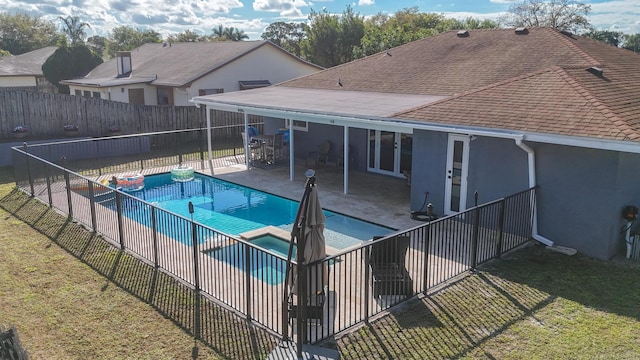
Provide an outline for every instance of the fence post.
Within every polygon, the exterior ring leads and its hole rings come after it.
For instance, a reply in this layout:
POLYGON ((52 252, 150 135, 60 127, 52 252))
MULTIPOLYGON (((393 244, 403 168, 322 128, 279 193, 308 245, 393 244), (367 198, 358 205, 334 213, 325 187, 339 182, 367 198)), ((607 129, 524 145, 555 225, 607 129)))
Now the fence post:
POLYGON ((424 265, 423 276, 423 293, 426 295, 429 288, 428 276, 429 274, 429 263, 428 261, 430 252, 431 238, 431 227, 430 223, 426 223, 428 224, 422 229, 427 233, 422 237, 425 239, 424 250, 424 257, 423 261, 424 265))
POLYGON ((28 147, 27 142, 23 142, 23 148, 25 153, 26 161, 27 173, 29 180, 31 197, 35 196, 34 182, 32 177, 30 163, 30 159, 28 151, 28 147))
POLYGON ((124 234, 122 214, 123 209, 122 208, 122 200, 121 196, 122 196, 120 192, 116 190, 116 198, 117 216, 117 220, 119 237, 121 250, 125 250, 124 238, 124 234))
POLYGON ((370 288, 371 280, 370 269, 369 265, 370 261, 370 251, 371 245, 361 248, 364 252, 364 262, 365 278, 364 282, 365 286, 365 297, 364 301, 365 313, 365 322, 368 322, 370 309, 369 308, 369 302, 371 294, 370 288))
POLYGON ((153 205, 151 208, 151 223, 153 242, 154 261, 154 265, 156 269, 159 267, 158 251, 157 234, 157 228, 156 209, 153 205))
POLYGON ((479 216, 480 208, 475 207, 473 211, 472 245, 471 262, 471 271, 474 272, 476 271, 477 261, 478 237, 479 235, 479 216))
POLYGON ((502 246, 504 230, 505 212, 505 204, 506 200, 503 198, 501 202, 500 201, 499 215, 498 230, 497 228, 498 233, 497 246, 496 253, 498 258, 500 258, 502 254, 502 246))
POLYGON ((49 207, 53 207, 53 202, 51 185, 50 172, 50 168, 47 164, 45 167, 46 179, 47 191, 48 195, 48 199, 49 207))
POLYGON ((193 220, 191 220, 192 236, 193 257, 194 263, 194 302, 195 306, 194 313, 194 336, 196 339, 200 338, 200 292, 199 269, 199 256, 197 231, 196 224, 193 220))
POLYGON ((252 320, 251 305, 252 303, 251 300, 251 250, 252 250, 250 246, 246 244, 243 244, 244 251, 245 257, 244 261, 245 263, 245 284, 246 284, 245 288, 246 292, 245 291, 246 305, 246 312, 247 320, 252 320))
POLYGON ((94 195, 95 197, 94 185, 92 181, 88 180, 86 180, 88 183, 88 188, 90 204, 90 208, 91 218, 92 228, 94 232, 97 232, 97 224, 96 213, 95 200, 94 195))
POLYGON ((68 215, 70 219, 71 217, 72 219, 73 215, 72 196, 71 195, 70 183, 69 172, 65 169, 64 175, 66 191, 68 207, 68 215))

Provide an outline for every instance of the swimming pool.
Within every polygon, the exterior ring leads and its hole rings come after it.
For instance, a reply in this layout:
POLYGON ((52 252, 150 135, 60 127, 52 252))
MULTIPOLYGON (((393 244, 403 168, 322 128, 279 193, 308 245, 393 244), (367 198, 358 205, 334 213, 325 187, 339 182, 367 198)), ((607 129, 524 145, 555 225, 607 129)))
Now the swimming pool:
MULTIPOLYGON (((144 189, 130 194, 144 200, 158 207, 189 218, 193 215, 193 220, 226 234, 237 236, 246 232, 270 226, 274 226, 290 232, 298 209, 298 202, 257 190, 197 173, 193 181, 185 182, 172 181, 170 173, 145 176, 144 189), (188 207, 190 201, 194 206, 194 213, 190 215, 188 207)), ((343 249, 378 235, 387 235, 395 230, 330 211, 323 210, 326 218, 324 235, 328 246, 338 249, 343 249)), ((142 223, 149 218, 139 206, 123 206, 123 215, 142 223)), ((179 230, 161 227, 160 231, 190 245, 189 240, 177 234, 179 230)))

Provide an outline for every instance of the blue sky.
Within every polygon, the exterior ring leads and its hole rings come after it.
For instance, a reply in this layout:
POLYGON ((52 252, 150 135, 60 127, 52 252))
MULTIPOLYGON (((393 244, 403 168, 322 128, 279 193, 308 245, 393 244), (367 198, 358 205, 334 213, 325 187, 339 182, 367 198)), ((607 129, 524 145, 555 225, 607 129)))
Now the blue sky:
MULTIPOLYGON (((306 21, 311 9, 319 11, 325 8, 332 13, 342 13, 349 4, 358 13, 364 16, 369 16, 380 12, 392 14, 399 10, 415 6, 422 12, 432 12, 455 18, 463 19, 467 17, 486 18, 494 20, 512 4, 515 0, 454 0, 446 1, 414 0, 213 0, 15 0, 0 0, 0 11, 12 13, 27 13, 32 16, 38 16, 60 23, 57 17, 73 15, 90 24, 89 35, 105 35, 116 26, 127 25, 135 28, 156 30, 164 36, 188 30, 201 34, 210 34, 213 28, 219 25, 240 28, 253 39, 258 39, 266 27, 271 23, 277 21, 306 21)), ((597 29, 621 31, 630 34, 640 33, 640 0, 582 0, 581 2, 591 5, 592 11, 588 19, 597 29)))

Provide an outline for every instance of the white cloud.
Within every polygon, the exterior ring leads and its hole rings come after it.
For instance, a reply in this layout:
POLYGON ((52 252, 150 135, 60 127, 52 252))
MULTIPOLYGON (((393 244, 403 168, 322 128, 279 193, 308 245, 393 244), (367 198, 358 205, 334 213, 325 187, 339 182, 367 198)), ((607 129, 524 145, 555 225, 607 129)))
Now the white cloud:
POLYGON ((256 11, 272 12, 276 12, 280 14, 280 16, 287 18, 299 18, 303 15, 300 9, 302 7, 309 6, 309 4, 302 0, 255 0, 253 3, 253 9, 256 11))
POLYGON ((358 3, 359 6, 366 6, 373 5, 375 4, 375 0, 359 0, 358 3))

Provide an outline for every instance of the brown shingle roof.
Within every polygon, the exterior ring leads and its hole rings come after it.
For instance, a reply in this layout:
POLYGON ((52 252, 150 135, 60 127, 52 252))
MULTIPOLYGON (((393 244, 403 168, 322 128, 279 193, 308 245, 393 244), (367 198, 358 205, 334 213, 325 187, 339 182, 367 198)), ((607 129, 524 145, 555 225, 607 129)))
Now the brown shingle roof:
POLYGON ((390 56, 385 52, 377 54, 307 76, 283 83, 282 86, 328 89, 435 95, 452 95, 475 89, 528 73, 558 65, 591 67, 598 64, 598 60, 592 58, 571 43, 570 39, 554 30, 546 28, 534 28, 526 35, 517 35, 513 29, 487 30, 471 30, 469 37, 457 37, 457 31, 446 32, 391 49, 390 56), (343 86, 336 86, 339 78, 343 86))
POLYGON ((602 139, 640 141, 640 57, 634 53, 581 37, 570 37, 557 33, 568 46, 589 61, 585 63, 562 63, 547 69, 517 77, 412 110, 396 114, 396 117, 421 121, 514 130, 530 132, 590 137, 602 139), (588 70, 593 65, 603 70, 602 76, 588 70))

